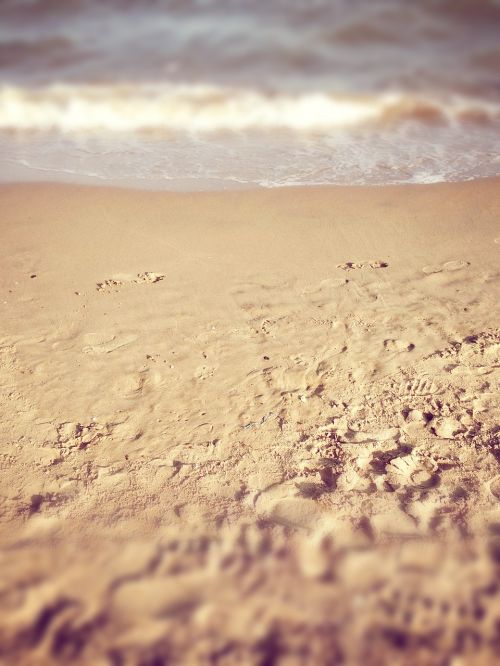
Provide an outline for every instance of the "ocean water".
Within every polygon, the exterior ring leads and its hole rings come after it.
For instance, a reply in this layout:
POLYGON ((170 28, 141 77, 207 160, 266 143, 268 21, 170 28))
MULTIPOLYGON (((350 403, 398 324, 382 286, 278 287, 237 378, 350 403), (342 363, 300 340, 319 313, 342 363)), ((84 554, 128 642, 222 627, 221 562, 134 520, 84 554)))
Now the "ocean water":
POLYGON ((144 187, 188 189, 315 184, 376 184, 464 180, 500 174, 500 0, 64 0, 0 0, 0 181, 32 179, 134 184, 144 187))

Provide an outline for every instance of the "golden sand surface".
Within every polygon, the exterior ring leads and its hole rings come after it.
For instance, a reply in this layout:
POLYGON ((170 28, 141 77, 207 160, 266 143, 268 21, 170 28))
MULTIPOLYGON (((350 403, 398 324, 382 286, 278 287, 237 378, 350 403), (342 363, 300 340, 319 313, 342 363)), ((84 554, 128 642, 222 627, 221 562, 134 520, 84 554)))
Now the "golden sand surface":
POLYGON ((499 329, 500 180, 469 183, 369 188, 307 188, 180 194, 56 185, 9 185, 0 187, 0 542, 0 664, 24 665, 160 666, 164 665, 335 666, 468 666, 496 664, 500 654, 500 558, 499 329))

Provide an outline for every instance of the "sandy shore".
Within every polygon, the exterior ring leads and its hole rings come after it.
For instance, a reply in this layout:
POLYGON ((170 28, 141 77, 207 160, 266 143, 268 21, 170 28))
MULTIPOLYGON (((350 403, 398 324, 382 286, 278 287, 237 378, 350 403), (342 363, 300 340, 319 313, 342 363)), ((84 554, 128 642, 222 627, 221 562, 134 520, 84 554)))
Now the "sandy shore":
POLYGON ((494 664, 500 649, 500 447, 498 442, 500 181, 487 180, 464 184, 373 188, 314 188, 185 194, 33 184, 1 186, 0 303, 1 561, 0 660, 2 664, 182 665, 462 665, 494 664))

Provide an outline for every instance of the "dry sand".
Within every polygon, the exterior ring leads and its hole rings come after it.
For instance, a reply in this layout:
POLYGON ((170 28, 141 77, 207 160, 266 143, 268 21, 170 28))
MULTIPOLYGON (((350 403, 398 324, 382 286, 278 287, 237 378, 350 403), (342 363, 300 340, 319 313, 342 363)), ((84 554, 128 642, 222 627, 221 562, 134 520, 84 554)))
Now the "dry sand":
POLYGON ((498 179, 464 184, 375 188, 305 188, 224 193, 176 194, 48 185, 18 185, 1 187, 0 353, 1 515, 0 664, 289 666, 342 664, 426 666, 493 664, 500 654, 500 447, 498 443, 500 190, 498 179))

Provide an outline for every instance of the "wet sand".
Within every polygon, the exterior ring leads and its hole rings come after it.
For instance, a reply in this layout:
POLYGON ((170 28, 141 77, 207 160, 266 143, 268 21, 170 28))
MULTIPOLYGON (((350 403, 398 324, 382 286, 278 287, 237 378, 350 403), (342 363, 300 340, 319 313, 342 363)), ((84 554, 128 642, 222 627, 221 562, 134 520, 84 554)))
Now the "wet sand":
POLYGON ((0 305, 1 559, 0 658, 4 664, 163 664, 390 665, 493 664, 499 652, 500 475, 498 438, 500 191, 498 179, 470 183, 369 188, 324 187, 186 194, 40 184, 1 186, 0 305))

